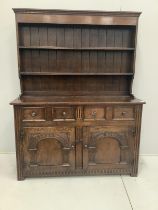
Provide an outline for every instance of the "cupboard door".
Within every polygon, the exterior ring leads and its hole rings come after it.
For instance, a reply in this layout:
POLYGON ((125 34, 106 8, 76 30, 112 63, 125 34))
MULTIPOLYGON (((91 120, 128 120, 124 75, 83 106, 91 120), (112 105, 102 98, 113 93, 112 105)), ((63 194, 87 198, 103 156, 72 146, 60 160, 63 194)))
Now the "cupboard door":
POLYGON ((27 128, 24 128, 24 139, 23 143, 24 161, 24 165, 26 172, 32 170, 34 171, 36 167, 36 172, 40 174, 41 173, 45 171, 49 171, 46 173, 53 173, 50 171, 56 171, 74 169, 75 167, 75 129, 71 127, 32 127, 27 128))
POLYGON ((129 167, 132 162, 132 153, 131 153, 133 145, 132 130, 133 129, 128 127, 122 126, 100 126, 96 127, 84 127, 83 136, 83 142, 84 140, 83 147, 83 168, 86 169, 94 169, 115 168, 124 168, 129 167))

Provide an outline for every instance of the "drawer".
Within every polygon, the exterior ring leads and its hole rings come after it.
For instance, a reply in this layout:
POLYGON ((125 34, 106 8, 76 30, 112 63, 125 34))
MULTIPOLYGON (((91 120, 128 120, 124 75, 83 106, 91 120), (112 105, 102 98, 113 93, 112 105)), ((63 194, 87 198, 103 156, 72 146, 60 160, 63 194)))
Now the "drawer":
POLYGON ((113 119, 116 120, 133 120, 134 118, 134 108, 132 107, 126 107, 116 106, 118 107, 114 107, 113 114, 113 119))
POLYGON ((23 121, 42 121, 46 120, 46 116, 45 109, 44 107, 24 107, 23 110, 23 121))
POLYGON ((90 106, 84 108, 84 120, 105 120, 105 108, 103 107, 90 107, 92 106, 88 107, 90 106))
POLYGON ((52 114, 54 122, 55 121, 64 121, 62 120, 74 121, 75 119, 75 108, 73 107, 54 107, 52 110, 52 114))

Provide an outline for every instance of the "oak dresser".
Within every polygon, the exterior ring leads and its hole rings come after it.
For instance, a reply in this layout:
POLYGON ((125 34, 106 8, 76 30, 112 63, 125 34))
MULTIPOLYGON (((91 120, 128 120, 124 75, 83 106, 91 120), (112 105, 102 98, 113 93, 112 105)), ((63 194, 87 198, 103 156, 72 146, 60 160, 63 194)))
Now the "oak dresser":
POLYGON ((136 41, 139 13, 135 12, 72 11, 58 10, 18 9, 14 9, 16 18, 17 40, 18 64, 21 92, 20 96, 11 103, 14 107, 17 163, 17 175, 19 180, 29 177, 65 176, 84 175, 96 175, 111 174, 116 175, 127 174, 137 177, 142 108, 144 102, 135 98, 132 94, 132 85, 135 71, 136 41))

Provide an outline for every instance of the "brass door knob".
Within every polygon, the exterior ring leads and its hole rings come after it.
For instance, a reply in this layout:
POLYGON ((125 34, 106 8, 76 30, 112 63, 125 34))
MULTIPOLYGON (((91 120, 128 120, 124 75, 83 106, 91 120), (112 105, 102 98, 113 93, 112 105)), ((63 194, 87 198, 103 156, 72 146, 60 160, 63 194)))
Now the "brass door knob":
POLYGON ((74 149, 75 149, 75 145, 71 145, 71 148, 74 149))

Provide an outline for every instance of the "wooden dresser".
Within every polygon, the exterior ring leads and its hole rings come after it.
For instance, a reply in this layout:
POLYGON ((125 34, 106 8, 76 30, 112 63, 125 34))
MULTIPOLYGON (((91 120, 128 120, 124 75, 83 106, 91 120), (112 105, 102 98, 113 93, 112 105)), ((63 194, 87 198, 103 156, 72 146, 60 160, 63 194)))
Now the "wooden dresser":
POLYGON ((11 103, 14 107, 17 163, 17 169, 18 181, 28 177, 66 176, 81 175, 96 175, 111 174, 115 175, 128 174, 132 176, 137 176, 141 124, 142 106, 144 102, 137 99, 132 95, 132 84, 135 70, 136 40, 139 13, 135 12, 109 12, 87 11, 44 10, 26 9, 14 9, 16 18, 17 38, 18 63, 21 91, 21 95, 11 103))

